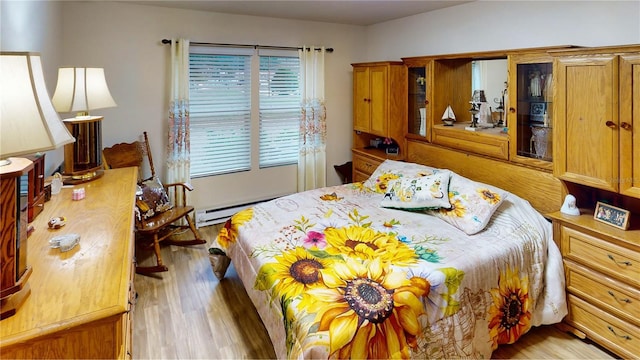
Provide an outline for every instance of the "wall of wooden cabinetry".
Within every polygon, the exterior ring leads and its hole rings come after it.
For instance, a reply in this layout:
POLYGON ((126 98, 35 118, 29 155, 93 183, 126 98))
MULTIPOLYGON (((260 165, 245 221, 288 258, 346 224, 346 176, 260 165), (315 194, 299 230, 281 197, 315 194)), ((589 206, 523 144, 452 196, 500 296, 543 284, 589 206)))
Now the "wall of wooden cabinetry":
MULTIPOLYGON (((633 357, 640 352, 640 324, 638 320, 640 249, 640 88, 640 45, 590 48, 557 47, 405 58, 407 83, 403 87, 385 88, 385 99, 402 98, 406 101, 404 117, 394 116, 402 125, 383 122, 388 130, 404 128, 403 159, 452 170, 471 178, 505 188, 526 199, 553 221, 555 241, 559 244, 565 260, 569 313, 566 321, 580 336, 587 337, 623 357, 633 357), (471 62, 476 59, 506 58, 508 65, 508 96, 505 103, 507 130, 499 128, 467 131, 471 91, 471 62), (599 200, 631 211, 631 228, 625 231, 594 220, 593 211, 599 200), (568 192, 576 197, 582 215, 570 216, 557 212, 568 192), (531 75, 537 72, 549 80, 541 95, 531 91, 531 75), (459 120, 454 126, 443 126, 440 117, 449 104, 459 120), (426 132, 420 129, 419 109, 425 108, 426 132), (532 110, 541 104, 546 111, 542 120, 532 110), (545 134, 544 142, 539 141, 540 132, 545 134)), ((354 115, 354 181, 364 181, 386 157, 383 151, 363 149, 371 137, 365 133, 381 133, 360 124, 361 120, 354 115)))
POLYGON ((556 53, 557 82, 556 105, 557 134, 554 151, 564 154, 554 164, 554 174, 564 180, 633 197, 640 198, 640 128, 640 103, 640 46, 627 46, 556 53))
POLYGON ((552 52, 556 72, 554 153, 558 155, 553 163, 554 175, 562 179, 567 191, 575 196, 581 211, 581 216, 569 216, 558 213, 552 214, 556 239, 560 243, 565 262, 569 310, 566 322, 583 335, 623 357, 635 357, 640 351, 640 322, 638 318, 638 304, 640 300, 640 271, 640 242, 640 123, 640 45, 552 52), (599 200, 631 211, 631 227, 627 232, 592 219, 595 205, 599 200))
POLYGON ((364 174, 362 167, 356 167, 358 154, 379 163, 388 158, 400 160, 404 158, 405 154, 406 113, 407 103, 405 94, 407 81, 406 68, 402 62, 352 63, 353 69, 353 149, 358 150, 353 153, 354 161, 353 170, 355 179, 364 174), (386 137, 394 140, 398 145, 400 150, 397 154, 387 155, 385 151, 377 148, 371 148, 370 141, 374 139, 385 139, 386 137))

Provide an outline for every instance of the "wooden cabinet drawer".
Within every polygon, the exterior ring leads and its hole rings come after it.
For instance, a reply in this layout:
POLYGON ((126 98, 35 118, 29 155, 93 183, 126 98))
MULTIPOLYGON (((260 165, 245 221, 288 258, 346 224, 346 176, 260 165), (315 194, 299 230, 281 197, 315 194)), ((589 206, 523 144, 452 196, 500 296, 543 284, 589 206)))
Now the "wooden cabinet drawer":
POLYGON ((600 344, 621 356, 627 358, 636 358, 640 351, 640 328, 622 320, 616 318, 604 312, 600 309, 572 295, 568 295, 569 313, 569 322, 574 326, 584 332, 600 344))
POLYGON ((608 242, 578 231, 563 225, 561 239, 561 248, 563 256, 570 259, 615 278, 631 284, 637 288, 640 286, 640 253, 631 250, 608 242))
POLYGON ((625 284, 595 272, 585 267, 575 263, 569 260, 565 260, 565 264, 566 286, 569 291, 597 305, 602 307, 610 313, 636 323, 640 322, 640 291, 625 284))
POLYGON ((376 169, 382 162, 382 161, 375 159, 364 157, 354 153, 352 158, 353 163, 354 173, 358 171, 367 175, 367 177, 373 173, 376 169))

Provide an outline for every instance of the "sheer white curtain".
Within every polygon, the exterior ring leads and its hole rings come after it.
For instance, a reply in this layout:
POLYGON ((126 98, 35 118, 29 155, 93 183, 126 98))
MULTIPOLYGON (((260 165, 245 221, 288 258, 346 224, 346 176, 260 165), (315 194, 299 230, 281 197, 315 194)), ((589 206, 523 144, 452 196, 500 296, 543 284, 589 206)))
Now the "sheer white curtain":
MULTIPOLYGON (((171 82, 168 117, 168 136, 167 179, 167 183, 182 182, 190 182, 190 145, 189 122, 189 40, 185 39, 172 39, 171 46, 171 82)), ((178 196, 177 201, 182 201, 181 194, 175 194, 178 196)))
POLYGON ((324 59, 326 51, 324 47, 318 48, 304 46, 299 52, 301 77, 302 103, 300 129, 300 138, 298 168, 298 192, 326 186, 326 115, 324 85, 324 59))

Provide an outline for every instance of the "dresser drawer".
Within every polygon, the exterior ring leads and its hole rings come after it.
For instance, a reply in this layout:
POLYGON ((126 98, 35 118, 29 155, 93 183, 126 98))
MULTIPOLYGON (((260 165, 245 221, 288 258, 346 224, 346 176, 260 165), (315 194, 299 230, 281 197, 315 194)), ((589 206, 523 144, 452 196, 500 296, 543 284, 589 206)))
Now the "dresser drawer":
POLYGON ((363 182, 367 180, 370 176, 370 174, 366 174, 358 171, 354 171, 353 174, 353 182, 363 182))
POLYGON ((569 311, 569 322, 574 326, 587 334, 587 336, 619 355, 626 358, 636 358, 640 351, 640 328, 622 320, 616 318, 604 312, 600 309, 572 295, 568 295, 569 311))
POLYGON ((640 253, 631 250, 608 242, 578 231, 563 225, 561 239, 561 249, 564 257, 575 261, 596 270, 633 285, 637 289, 640 285, 640 253))
POLYGON ((629 321, 640 325, 640 291, 625 284, 600 274, 569 260, 565 260, 565 266, 566 284, 568 291, 577 295, 587 300, 592 303, 602 307, 609 312, 617 316, 626 318, 629 321))
POLYGON ((354 171, 358 171, 367 175, 370 176, 383 161, 382 160, 374 159, 358 155, 354 153, 352 158, 354 171))

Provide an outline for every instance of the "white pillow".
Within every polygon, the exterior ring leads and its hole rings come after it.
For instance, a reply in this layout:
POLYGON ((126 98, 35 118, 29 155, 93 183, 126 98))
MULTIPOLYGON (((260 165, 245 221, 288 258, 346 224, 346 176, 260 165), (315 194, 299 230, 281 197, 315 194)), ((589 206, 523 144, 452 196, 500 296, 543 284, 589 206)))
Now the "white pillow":
POLYGON ((402 178, 412 178, 429 175, 433 174, 436 169, 428 166, 413 163, 387 159, 379 165, 374 172, 363 184, 364 187, 374 192, 385 194, 387 191, 390 181, 396 180, 402 178))
POLYGON ((451 174, 450 170, 435 170, 435 173, 431 175, 421 176, 411 178, 405 177, 389 182, 389 187, 381 203, 382 207, 417 210, 435 209, 444 208, 450 208, 449 195, 448 191, 451 174))
POLYGON ((489 222, 493 214, 502 203, 507 196, 508 192, 493 186, 471 180, 460 175, 452 172, 449 184, 449 200, 451 205, 451 209, 428 210, 427 213, 431 214, 458 228, 467 234, 472 235, 483 230, 489 222))

